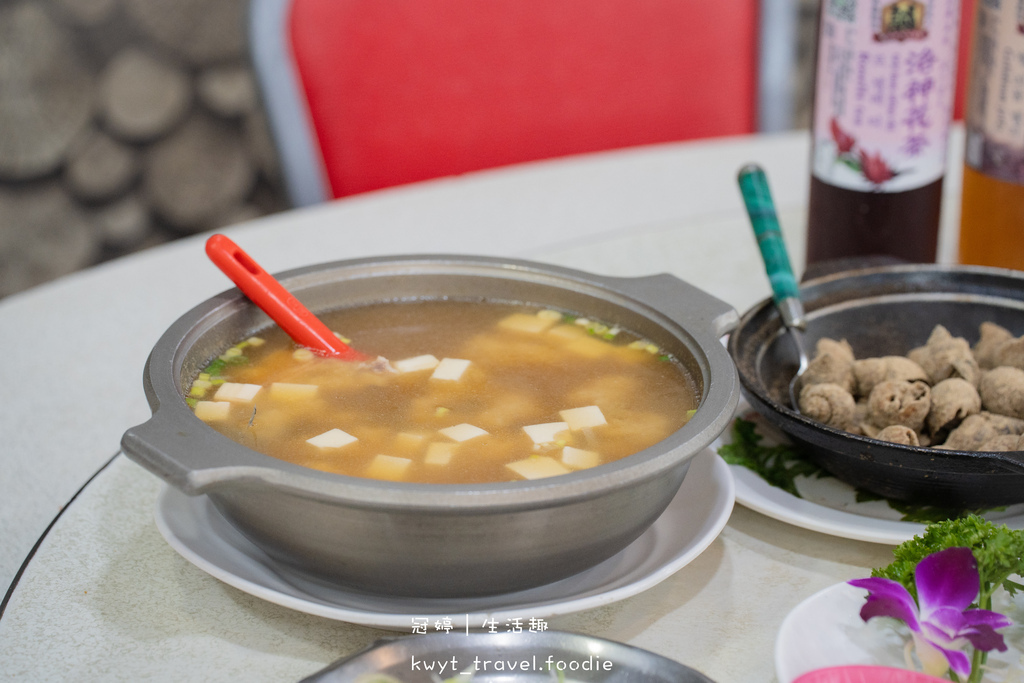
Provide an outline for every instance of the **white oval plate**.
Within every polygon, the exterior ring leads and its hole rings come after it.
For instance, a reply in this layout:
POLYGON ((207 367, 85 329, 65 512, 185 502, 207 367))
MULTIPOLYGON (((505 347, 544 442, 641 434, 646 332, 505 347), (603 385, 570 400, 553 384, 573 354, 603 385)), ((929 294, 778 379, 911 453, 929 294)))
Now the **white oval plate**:
MULTIPOLYGON (((797 479, 797 488, 803 497, 798 497, 768 483, 747 467, 730 465, 735 482, 737 502, 762 514, 795 526, 839 537, 882 544, 897 545, 923 532, 925 524, 901 521, 901 513, 893 509, 884 501, 857 502, 854 488, 832 477, 797 479)), ((986 518, 1014 529, 1024 529, 1024 505, 1015 505, 1000 511, 986 514, 986 518)), ((760 430, 765 436, 761 444, 770 445, 778 442, 774 429, 755 413, 746 402, 742 401, 736 414, 756 421, 760 430)), ((715 452, 731 439, 731 427, 710 446, 715 452)))
POLYGON ((411 631, 415 621, 433 624, 441 619, 455 629, 480 628, 490 619, 500 624, 516 619, 525 626, 529 621, 588 609, 624 599, 658 584, 695 559, 717 537, 729 519, 735 499, 735 488, 728 465, 708 449, 696 456, 679 491, 666 510, 644 534, 617 555, 578 575, 530 590, 482 598, 462 599, 417 599, 372 594, 311 581, 282 568, 231 526, 204 496, 189 497, 165 485, 156 505, 156 524, 167 542, 187 560, 221 581, 269 602, 323 617, 380 628, 411 631))

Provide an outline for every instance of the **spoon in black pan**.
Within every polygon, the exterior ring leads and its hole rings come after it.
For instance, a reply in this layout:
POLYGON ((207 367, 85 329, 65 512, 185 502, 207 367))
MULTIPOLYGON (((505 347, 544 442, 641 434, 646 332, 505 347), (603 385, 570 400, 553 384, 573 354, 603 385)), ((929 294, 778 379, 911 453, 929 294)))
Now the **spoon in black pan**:
POLYGON ((799 366, 788 387, 791 406, 794 411, 800 412, 799 403, 800 380, 808 365, 808 356, 803 336, 806 326, 806 320, 797 282, 792 269, 765 174, 762 168, 755 164, 748 164, 739 170, 738 182, 773 292, 773 300, 797 352, 799 366))

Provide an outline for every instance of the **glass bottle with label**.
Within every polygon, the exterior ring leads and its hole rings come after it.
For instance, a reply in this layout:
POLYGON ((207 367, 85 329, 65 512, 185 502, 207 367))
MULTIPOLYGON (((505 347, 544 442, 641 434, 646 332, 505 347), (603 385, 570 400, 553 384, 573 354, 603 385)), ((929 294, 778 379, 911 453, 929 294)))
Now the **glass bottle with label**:
POLYGON ((807 254, 807 264, 835 258, 886 255, 916 262, 931 262, 936 259, 942 188, 953 100, 960 13, 959 0, 823 0, 821 5, 814 107, 807 254))
POLYGON ((967 264, 997 266, 1024 270, 1024 0, 980 0, 976 6, 972 42, 972 53, 966 112, 966 144, 961 215, 960 262, 967 264))

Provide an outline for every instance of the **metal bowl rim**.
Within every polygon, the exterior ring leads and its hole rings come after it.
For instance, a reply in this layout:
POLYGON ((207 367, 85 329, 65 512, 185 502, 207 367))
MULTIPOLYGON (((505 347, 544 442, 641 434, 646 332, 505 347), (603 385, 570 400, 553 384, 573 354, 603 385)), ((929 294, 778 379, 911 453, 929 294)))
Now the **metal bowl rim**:
POLYGON ((486 658, 489 652, 487 646, 492 645, 501 657, 521 657, 530 654, 525 648, 547 648, 546 653, 555 649, 581 656, 594 654, 588 645, 597 645, 606 650, 611 650, 610 657, 601 652, 602 657, 614 661, 615 654, 652 663, 664 674, 684 675, 693 683, 711 682, 709 678, 701 672, 673 659, 638 646, 610 639, 575 632, 554 630, 493 633, 473 628, 468 634, 434 633, 379 638, 358 652, 337 661, 303 681, 303 683, 327 682, 335 680, 334 675, 359 666, 365 657, 371 657, 382 651, 393 651, 402 658, 415 654, 449 654, 453 637, 457 643, 467 638, 476 653, 479 648, 479 656, 486 658), (409 647, 411 642, 422 647, 409 647))

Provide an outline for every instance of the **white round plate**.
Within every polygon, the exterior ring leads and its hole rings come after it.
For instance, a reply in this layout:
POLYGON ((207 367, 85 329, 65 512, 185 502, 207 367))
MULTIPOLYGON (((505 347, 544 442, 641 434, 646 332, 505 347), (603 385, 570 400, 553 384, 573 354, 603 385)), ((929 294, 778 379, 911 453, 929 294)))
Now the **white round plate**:
POLYGON ((734 483, 727 464, 708 449, 696 456, 679 491, 666 510, 644 534, 618 554, 585 572, 541 587, 503 595, 466 599, 420 599, 371 594, 307 580, 278 565, 230 525, 204 496, 189 497, 165 485, 156 506, 156 524, 167 542, 182 556, 217 579, 257 597, 296 610, 328 618, 386 629, 409 630, 418 622, 431 623, 444 619, 456 629, 482 627, 487 619, 502 623, 515 619, 523 623, 592 608, 630 597, 659 583, 695 559, 717 537, 728 521, 734 502, 734 483))
MULTIPOLYGON (((868 591, 841 583, 829 587, 808 598, 792 610, 782 623, 775 642, 775 667, 779 683, 790 683, 803 674, 820 668, 853 665, 875 665, 905 668, 904 645, 909 637, 909 631, 895 620, 877 618, 865 623, 858 615, 868 591)), ((1002 590, 993 595, 994 608, 1012 618, 1016 624, 1002 631, 1008 648, 1006 652, 989 652, 984 679, 986 683, 1006 683, 1021 680, 1018 676, 1024 667, 1024 597, 1020 595, 1013 601, 1002 590)))
MULTIPOLYGON (((795 526, 839 537, 882 544, 897 545, 923 532, 925 524, 901 521, 901 514, 882 500, 857 502, 855 489, 833 477, 809 478, 798 478, 796 485, 802 497, 795 496, 780 488, 770 484, 748 468, 737 465, 730 465, 735 482, 737 502, 762 514, 795 526)), ((1014 529, 1024 528, 1024 505, 1014 505, 1001 510, 984 514, 987 519, 1014 529)), ((742 401, 736 415, 757 422, 759 431, 765 436, 761 444, 768 446, 778 443, 778 433, 752 410, 747 402, 742 401)), ((716 453, 722 445, 731 441, 731 427, 710 446, 716 453)))

